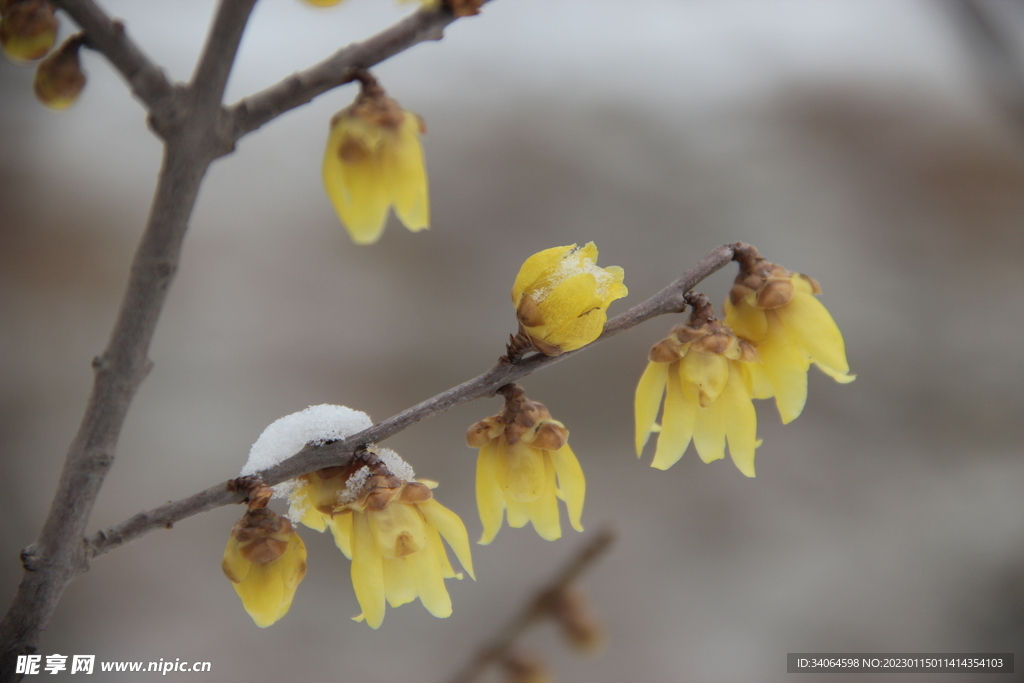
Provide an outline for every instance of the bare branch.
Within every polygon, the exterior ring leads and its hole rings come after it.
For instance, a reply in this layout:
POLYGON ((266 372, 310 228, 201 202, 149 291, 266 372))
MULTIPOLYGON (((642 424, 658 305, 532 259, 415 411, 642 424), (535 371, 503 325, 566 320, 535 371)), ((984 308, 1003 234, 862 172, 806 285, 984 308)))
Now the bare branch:
MULTIPOLYGON (((707 277, 730 262, 741 243, 718 247, 665 289, 609 321, 598 340, 582 348, 553 357, 535 354, 514 365, 503 359, 485 373, 422 402, 344 440, 316 446, 307 445, 299 453, 258 474, 267 485, 273 485, 328 466, 347 465, 358 447, 382 441, 421 420, 467 402, 495 395, 501 387, 527 375, 591 348, 596 343, 662 314, 682 312, 686 308, 685 294, 707 277)), ((86 540, 88 556, 95 557, 157 529, 166 528, 193 515, 224 505, 241 502, 245 495, 236 491, 230 480, 190 497, 166 504, 101 531, 86 540)))
POLYGON ((219 5, 189 87, 198 107, 219 107, 223 99, 224 91, 249 17, 257 0, 221 0, 219 5))
POLYGON ((154 119, 167 120, 174 118, 175 106, 174 89, 161 68, 152 62, 127 35, 124 24, 116 20, 111 20, 93 0, 52 0, 55 4, 67 13, 81 28, 87 36, 86 45, 104 55, 107 59, 122 75, 128 83, 133 93, 149 110, 154 119))
POLYGON ((433 9, 422 8, 376 35, 343 48, 327 59, 305 70, 291 75, 271 87, 245 98, 229 108, 235 141, 284 113, 309 102, 317 96, 333 88, 352 81, 354 71, 369 68, 423 41, 442 39, 444 28, 457 19, 450 11, 441 5, 433 9))
POLYGON ((611 528, 606 526, 586 545, 582 547, 536 595, 526 606, 503 627, 492 641, 480 647, 475 655, 458 674, 451 679, 452 683, 470 683, 478 678, 490 663, 502 661, 509 653, 515 642, 533 625, 550 613, 553 597, 563 591, 574 581, 606 551, 615 539, 615 533, 611 528))

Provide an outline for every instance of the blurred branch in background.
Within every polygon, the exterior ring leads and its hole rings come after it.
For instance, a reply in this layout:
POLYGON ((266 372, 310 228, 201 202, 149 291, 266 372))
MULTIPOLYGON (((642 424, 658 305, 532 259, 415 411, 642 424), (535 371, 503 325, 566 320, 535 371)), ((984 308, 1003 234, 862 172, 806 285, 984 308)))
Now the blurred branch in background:
POLYGON ((551 581, 537 592, 536 596, 526 604, 522 611, 509 620, 492 640, 482 645, 462 670, 451 679, 451 683, 473 683, 492 664, 503 664, 510 660, 511 667, 523 664, 521 655, 513 649, 518 639, 532 627, 547 617, 555 616, 562 598, 573 583, 608 550, 616 538, 616 534, 612 527, 606 525, 590 542, 580 548, 555 575, 551 581))

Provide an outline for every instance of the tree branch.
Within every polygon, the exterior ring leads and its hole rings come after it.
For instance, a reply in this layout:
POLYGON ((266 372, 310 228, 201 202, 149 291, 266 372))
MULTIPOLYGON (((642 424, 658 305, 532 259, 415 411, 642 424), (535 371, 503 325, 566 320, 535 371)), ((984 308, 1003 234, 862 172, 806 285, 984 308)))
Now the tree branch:
POLYGON ((249 17, 257 0, 221 0, 219 4, 201 55, 197 63, 189 88, 198 107, 219 107, 222 101, 226 85, 249 17))
MULTIPOLYGON (((423 419, 476 399, 493 396, 499 388, 541 369, 582 352, 601 341, 659 315, 682 312, 686 306, 684 295, 707 277, 729 263, 742 243, 718 247, 665 289, 609 321, 598 340, 582 348, 552 357, 535 354, 516 364, 510 364, 503 358, 485 373, 409 408, 347 439, 318 446, 307 445, 295 455, 258 474, 264 483, 271 486, 312 471, 332 466, 347 465, 357 449, 368 444, 380 442, 423 419)), ((117 547, 160 528, 167 528, 184 519, 220 506, 241 502, 245 497, 230 480, 192 496, 140 513, 125 521, 98 532, 86 540, 87 552, 90 558, 107 553, 117 547)))
POLYGON ((86 35, 86 45, 104 55, 107 59, 122 75, 128 83, 134 96, 144 104, 155 120, 169 120, 174 118, 176 106, 173 87, 161 68, 152 62, 128 36, 122 22, 110 19, 93 0, 52 0, 56 5, 63 10, 79 25, 86 35))
POLYGON ((607 550, 615 539, 615 532, 609 527, 604 527, 597 536, 584 546, 568 561, 545 587, 538 591, 534 599, 529 602, 520 613, 507 622, 492 641, 480 647, 475 655, 456 676, 451 679, 451 683, 472 683, 491 663, 502 661, 509 653, 515 642, 535 623, 549 614, 553 598, 566 589, 574 581, 607 550))
POLYGON ((422 8, 381 32, 362 41, 348 45, 316 65, 287 77, 280 82, 242 100, 228 108, 234 139, 237 140, 286 112, 309 102, 322 93, 353 80, 353 73, 359 69, 367 69, 423 41, 442 39, 444 28, 457 19, 450 11, 441 5, 433 9, 422 8))

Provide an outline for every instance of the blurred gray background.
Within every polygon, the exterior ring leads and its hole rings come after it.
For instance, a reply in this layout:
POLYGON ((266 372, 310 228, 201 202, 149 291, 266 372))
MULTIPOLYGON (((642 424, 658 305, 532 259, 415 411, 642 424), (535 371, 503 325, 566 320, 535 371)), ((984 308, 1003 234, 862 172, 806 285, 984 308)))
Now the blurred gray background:
MULTIPOLYGON (((448 620, 433 619, 418 603, 389 611, 380 632, 349 620, 358 613, 345 562, 329 537, 306 531, 310 570, 287 617, 265 631, 254 626, 218 567, 228 532, 241 509, 218 509, 106 555, 68 589, 42 644, 42 654, 95 654, 99 660, 211 660, 212 674, 168 675, 168 680, 444 681, 603 523, 615 523, 620 541, 581 583, 607 628, 608 646, 595 658, 569 652, 550 623, 533 630, 522 645, 547 661, 558 681, 834 681, 836 676, 786 675, 786 652, 1016 652, 1021 671, 1024 639, 1024 360, 1024 119, 1017 76, 955 4, 924 2, 499 0, 449 28, 444 42, 419 45, 374 70, 390 93, 426 119, 433 228, 414 235, 392 221, 379 245, 352 245, 322 192, 319 167, 330 115, 352 101, 354 86, 338 89, 266 126, 213 166, 201 191, 179 271, 150 353, 156 365, 138 394, 89 528, 94 530, 238 474, 251 444, 270 421, 314 403, 342 403, 381 419, 491 367, 515 323, 507 292, 523 258, 545 247, 594 240, 604 265, 622 265, 631 296, 612 305, 612 315, 654 293, 720 243, 748 240, 773 260, 821 280, 825 302, 844 332, 855 383, 843 387, 813 371, 805 414, 783 428, 771 404, 762 403, 756 480, 743 477, 728 460, 704 466, 692 450, 667 473, 652 469, 632 453, 632 395, 648 349, 677 321, 659 318, 523 382, 567 426, 589 481, 583 533, 546 543, 531 530, 503 529, 491 547, 474 546, 478 581, 449 582, 455 612, 448 620)), ((161 149, 119 77, 96 54, 86 53, 89 84, 73 109, 55 114, 34 103, 30 70, 0 60, 0 590, 5 606, 21 576, 17 552, 37 535, 92 379, 89 362, 105 345, 153 189, 161 149)), ((227 93, 232 102, 398 20, 410 7, 360 0, 324 12, 294 0, 263 0, 254 13, 227 93)), ((462 440, 466 426, 500 409, 497 399, 462 406, 388 440, 422 475, 442 482, 436 496, 479 534, 473 491, 475 454, 462 440)), ((173 79, 188 79, 214 4, 197 0, 102 3, 173 79)), ((1009 52, 1024 62, 1020 5, 989 3, 1009 52)), ((972 675, 845 675, 842 680, 964 682, 972 675)), ((702 288, 720 302, 735 271, 730 266, 702 288)))

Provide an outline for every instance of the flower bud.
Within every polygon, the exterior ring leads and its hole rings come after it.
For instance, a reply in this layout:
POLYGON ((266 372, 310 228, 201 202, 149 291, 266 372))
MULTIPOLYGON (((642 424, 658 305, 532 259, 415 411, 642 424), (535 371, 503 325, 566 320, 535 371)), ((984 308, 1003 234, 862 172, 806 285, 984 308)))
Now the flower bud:
POLYGON ((259 627, 268 627, 284 616, 290 608, 296 589, 306 573, 306 549, 300 537, 296 534, 290 521, 264 507, 247 511, 233 528, 222 561, 222 570, 232 583, 246 610, 259 627))
POLYGON ((521 329, 536 350, 546 355, 553 356, 582 347, 599 337, 607 320, 607 308, 613 300, 623 297, 629 292, 623 284, 623 270, 618 267, 599 268, 596 264, 598 250, 592 241, 580 249, 576 244, 544 250, 528 258, 520 269, 512 289, 512 299, 521 329))
POLYGON ((79 57, 79 50, 85 37, 81 33, 66 40, 60 48, 41 61, 35 74, 34 89, 36 96, 44 105, 56 110, 62 110, 74 103, 85 84, 86 78, 81 69, 79 57))
POLYGON ((58 21, 55 15, 53 6, 46 0, 22 0, 8 4, 0 22, 0 39, 5 55, 13 61, 19 63, 37 60, 44 56, 55 44, 58 26, 58 21))

